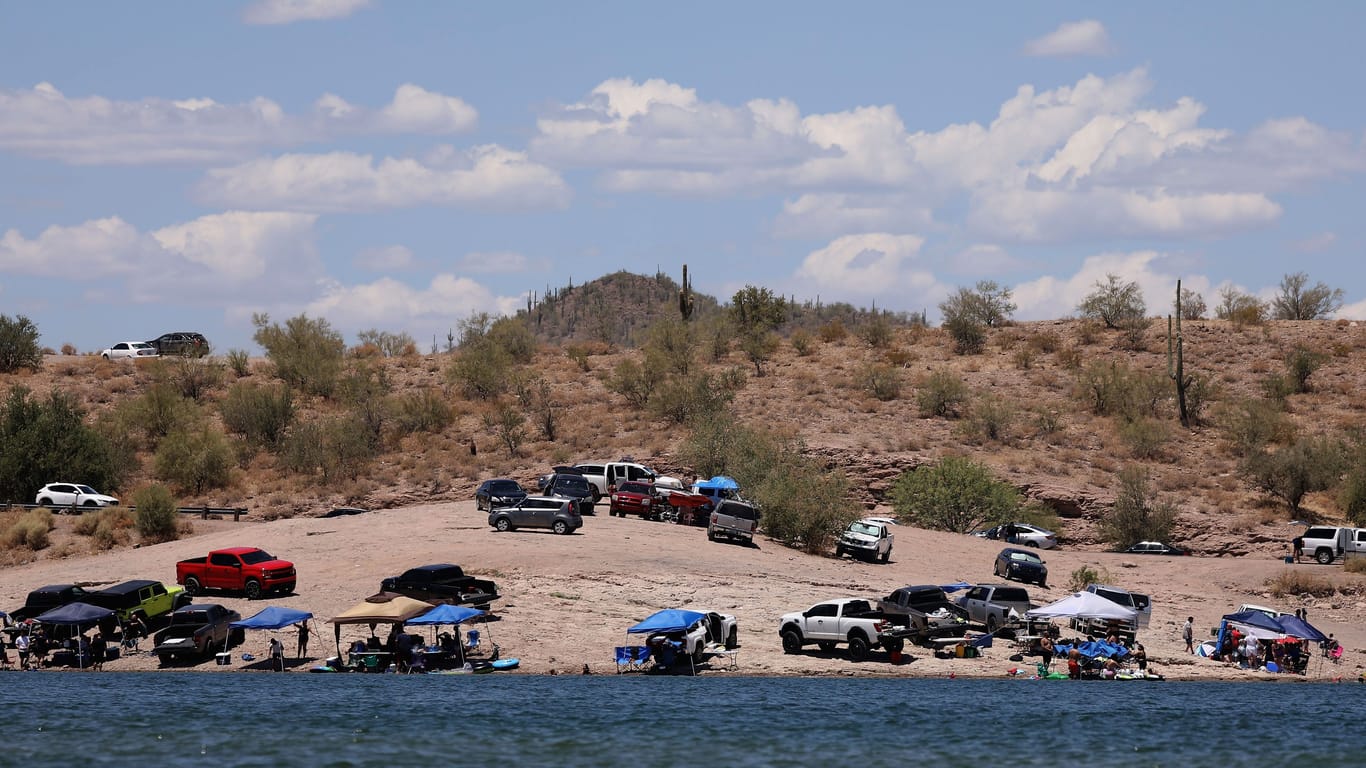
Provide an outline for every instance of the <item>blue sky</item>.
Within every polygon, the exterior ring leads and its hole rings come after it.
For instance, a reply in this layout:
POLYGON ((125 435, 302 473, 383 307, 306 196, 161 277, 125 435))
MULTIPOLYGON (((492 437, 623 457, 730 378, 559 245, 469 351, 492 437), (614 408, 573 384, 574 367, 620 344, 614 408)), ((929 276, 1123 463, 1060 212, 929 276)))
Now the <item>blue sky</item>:
POLYGON ((271 0, 206 3, 0 3, 0 313, 32 317, 52 348, 70 342, 85 352, 174 330, 201 330, 218 349, 252 349, 252 314, 324 316, 352 342, 364 328, 410 332, 424 348, 474 311, 515 311, 529 293, 622 270, 677 275, 688 262, 695 288, 724 298, 748 282, 798 297, 930 312, 953 289, 987 278, 1013 287, 1021 319, 1063 318, 1107 271, 1140 283, 1152 314, 1165 314, 1178 276, 1213 305, 1224 286, 1270 297, 1284 273, 1301 271, 1347 293, 1340 316, 1366 319, 1366 108, 1359 96, 1366 6, 1350 3, 973 4, 859 3, 423 3, 386 0, 271 0))

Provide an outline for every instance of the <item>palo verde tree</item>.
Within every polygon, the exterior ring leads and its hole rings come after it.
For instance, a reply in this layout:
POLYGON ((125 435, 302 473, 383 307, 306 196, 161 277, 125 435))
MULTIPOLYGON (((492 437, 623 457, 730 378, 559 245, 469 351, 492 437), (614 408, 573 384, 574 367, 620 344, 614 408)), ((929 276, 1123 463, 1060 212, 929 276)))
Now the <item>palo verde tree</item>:
POLYGON ((1077 307, 1078 312, 1083 318, 1099 320, 1109 329, 1121 329, 1142 320, 1146 312, 1146 307, 1140 286, 1134 281, 1123 282, 1117 274, 1108 273, 1105 281, 1096 281, 1094 291, 1087 295, 1077 307))
POLYGON ((270 321, 269 314, 259 313, 253 315, 253 325, 257 328, 253 338, 265 351, 276 369, 278 377, 297 391, 330 398, 334 393, 344 362, 345 344, 342 336, 323 318, 309 318, 305 315, 289 318, 283 327, 270 321))
POLYGON ((40 336, 37 328, 25 315, 18 315, 13 318, 7 315, 0 315, 0 373, 11 373, 23 368, 38 370, 42 364, 42 351, 38 342, 40 336))
POLYGON ((1017 489, 995 477, 987 467, 966 457, 946 457, 937 464, 908 471, 898 478, 891 491, 893 506, 899 518, 917 525, 960 533, 968 533, 984 525, 1003 522, 1015 516, 1021 508, 1022 501, 1017 489))
POLYGON ((732 296, 730 313, 740 338, 741 347, 756 369, 756 376, 764 376, 762 365, 778 348, 778 341, 774 331, 785 321, 787 314, 787 302, 780 296, 776 296, 767 288, 747 285, 732 296))
POLYGON ((1284 275, 1280 284, 1279 293, 1271 302, 1273 318, 1285 320, 1312 320, 1326 318, 1342 307, 1344 295, 1343 289, 1332 289, 1320 281, 1311 287, 1307 287, 1309 277, 1304 271, 1297 273, 1284 275))
POLYGON ((28 388, 13 386, 0 408, 0 500, 31 500, 40 487, 58 478, 75 478, 104 492, 117 490, 128 468, 106 438, 84 422, 84 413, 73 396, 56 389, 43 398, 31 397, 28 388))

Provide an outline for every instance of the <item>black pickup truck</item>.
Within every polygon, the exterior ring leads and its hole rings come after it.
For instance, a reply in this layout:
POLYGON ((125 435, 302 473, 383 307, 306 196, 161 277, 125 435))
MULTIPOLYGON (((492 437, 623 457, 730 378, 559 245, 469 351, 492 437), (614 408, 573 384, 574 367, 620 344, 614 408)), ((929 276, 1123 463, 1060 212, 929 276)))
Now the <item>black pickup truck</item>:
POLYGON ((890 616, 905 616, 913 633, 912 640, 918 642, 947 637, 962 637, 969 627, 967 610, 950 601, 942 588, 934 585, 915 585, 897 589, 879 603, 879 609, 890 616))
POLYGON ((495 582, 465 575, 460 566, 449 564, 431 564, 410 569, 399 576, 386 578, 381 583, 380 590, 403 595, 428 602, 460 605, 465 604, 486 608, 490 602, 499 598, 495 582))
POLYGON ((197 604, 183 606, 172 613, 168 627, 154 636, 154 651, 163 666, 179 658, 202 657, 242 642, 244 630, 231 628, 231 623, 240 620, 241 616, 238 612, 216 604, 197 604))
POLYGON ((50 610, 76 602, 86 601, 90 593, 79 586, 71 584, 59 584, 40 587, 30 592, 23 607, 10 612, 10 619, 17 623, 40 615, 50 610))

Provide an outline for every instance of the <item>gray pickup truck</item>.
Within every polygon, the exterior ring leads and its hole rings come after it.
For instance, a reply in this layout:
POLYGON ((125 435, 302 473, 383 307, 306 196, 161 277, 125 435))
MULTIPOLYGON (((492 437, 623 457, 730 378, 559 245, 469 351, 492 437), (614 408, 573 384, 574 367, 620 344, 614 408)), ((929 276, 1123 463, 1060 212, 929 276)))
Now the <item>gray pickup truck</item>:
POLYGON ((910 637, 915 643, 946 637, 962 637, 969 628, 969 618, 966 609, 950 601, 943 589, 934 585, 915 585, 897 589, 879 603, 879 610, 889 616, 905 616, 912 632, 910 637))
POLYGON ((987 632, 994 632, 1025 617, 1026 613, 1033 607, 1030 602, 1027 590, 1022 587, 1007 585, 988 585, 973 586, 958 601, 958 605, 965 610, 970 621, 984 626, 987 632))
POLYGON ((723 537, 748 543, 752 543, 760 515, 758 509, 750 503, 729 499, 722 499, 711 513, 708 528, 708 539, 714 541, 723 537))

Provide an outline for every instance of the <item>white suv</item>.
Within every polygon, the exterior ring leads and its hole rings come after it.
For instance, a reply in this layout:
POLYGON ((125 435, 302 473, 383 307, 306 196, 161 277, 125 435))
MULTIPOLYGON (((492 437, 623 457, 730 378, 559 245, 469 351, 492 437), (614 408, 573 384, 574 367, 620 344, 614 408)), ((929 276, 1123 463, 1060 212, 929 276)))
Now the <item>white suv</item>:
POLYGON ((35 498, 35 503, 47 507, 101 507, 119 505, 119 499, 99 493, 89 486, 69 483, 51 483, 40 489, 35 498))

